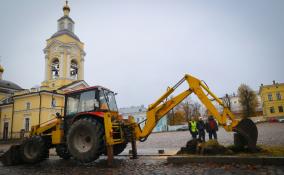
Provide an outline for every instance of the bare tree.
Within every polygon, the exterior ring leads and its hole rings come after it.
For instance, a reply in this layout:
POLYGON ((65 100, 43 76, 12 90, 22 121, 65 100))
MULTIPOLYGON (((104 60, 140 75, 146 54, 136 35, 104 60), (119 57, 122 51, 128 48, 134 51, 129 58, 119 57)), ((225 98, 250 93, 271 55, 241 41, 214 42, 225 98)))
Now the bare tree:
POLYGON ((190 106, 192 106, 191 117, 192 118, 193 117, 197 117, 201 116, 200 111, 201 107, 200 103, 196 102, 195 102, 190 106))
MULTIPOLYGON (((175 110, 174 108, 168 112, 167 115, 167 121, 168 125, 174 125, 175 121, 174 122, 175 110)), ((169 99, 170 100, 174 97, 172 96, 170 96, 169 99)))
POLYGON ((256 93, 247 85, 243 84, 242 83, 238 89, 238 91, 239 101, 241 105, 243 113, 243 117, 246 118, 253 116, 255 112, 256 108, 258 104, 256 93))
POLYGON ((185 117, 184 112, 183 110, 176 110, 174 114, 174 118, 175 118, 173 125, 180 125, 185 123, 186 121, 185 117))
POLYGON ((172 110, 168 112, 167 117, 167 121, 168 125, 173 125, 174 121, 174 111, 172 110))
POLYGON ((190 98, 188 98, 190 97, 186 98, 182 104, 182 108, 184 112, 186 121, 188 121, 190 119, 191 109, 192 111, 191 107, 190 98))
POLYGON ((206 115, 207 113, 207 108, 203 105, 201 105, 200 110, 200 116, 205 117, 203 116, 208 116, 206 115))

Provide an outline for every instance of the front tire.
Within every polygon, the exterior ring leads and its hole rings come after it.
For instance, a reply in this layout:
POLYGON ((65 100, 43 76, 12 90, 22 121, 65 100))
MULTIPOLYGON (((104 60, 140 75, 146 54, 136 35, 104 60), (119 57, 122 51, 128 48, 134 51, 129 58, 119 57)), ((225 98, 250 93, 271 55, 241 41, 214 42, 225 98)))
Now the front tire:
POLYGON ((20 147, 20 154, 23 161, 23 162, 31 164, 37 163, 43 160, 48 157, 49 151, 49 150, 46 146, 45 142, 43 138, 39 136, 33 136, 33 137, 26 139, 20 147))
POLYGON ((78 160, 83 163, 88 163, 93 161, 99 158, 100 154, 101 155, 104 148, 104 133, 103 124, 94 119, 88 118, 82 118, 84 119, 80 119, 73 124, 71 126, 68 132, 67 137, 67 141, 68 149, 71 155, 77 160, 78 160))

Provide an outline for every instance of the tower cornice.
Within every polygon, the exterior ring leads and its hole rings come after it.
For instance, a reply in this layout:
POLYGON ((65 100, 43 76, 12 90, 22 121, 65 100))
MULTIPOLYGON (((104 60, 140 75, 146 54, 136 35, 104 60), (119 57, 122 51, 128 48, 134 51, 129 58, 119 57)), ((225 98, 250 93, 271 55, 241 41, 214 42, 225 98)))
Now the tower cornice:
POLYGON ((58 40, 55 39, 47 45, 43 50, 44 53, 46 54, 52 46, 57 45, 59 46, 57 47, 67 47, 65 46, 70 47, 74 47, 78 48, 80 52, 84 54, 84 56, 86 55, 85 50, 84 52, 83 48, 79 47, 81 46, 79 45, 75 42, 68 43, 64 43, 58 40))

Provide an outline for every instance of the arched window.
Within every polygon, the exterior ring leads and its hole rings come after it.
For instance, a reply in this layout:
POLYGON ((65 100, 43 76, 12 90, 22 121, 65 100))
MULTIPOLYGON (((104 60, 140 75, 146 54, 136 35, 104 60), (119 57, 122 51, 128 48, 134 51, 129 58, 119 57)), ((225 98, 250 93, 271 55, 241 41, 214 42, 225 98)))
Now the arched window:
POLYGON ((73 29, 72 23, 68 23, 68 30, 71 31, 72 31, 72 27, 73 29))
POLYGON ((76 61, 74 60, 71 61, 70 72, 70 77, 73 79, 77 79, 78 77, 78 65, 76 61))
POLYGON ((55 79, 59 77, 59 67, 60 69, 59 64, 59 60, 56 58, 55 58, 52 63, 51 66, 52 79, 55 79))

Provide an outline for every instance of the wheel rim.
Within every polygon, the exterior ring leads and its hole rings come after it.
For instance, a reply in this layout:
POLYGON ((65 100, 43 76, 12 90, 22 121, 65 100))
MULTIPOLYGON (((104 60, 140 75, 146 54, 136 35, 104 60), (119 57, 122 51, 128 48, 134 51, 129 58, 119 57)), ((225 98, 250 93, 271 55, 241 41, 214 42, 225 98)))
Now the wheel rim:
POLYGON ((74 146, 78 151, 79 152, 88 152, 91 148, 93 144, 93 140, 91 136, 91 134, 89 134, 89 132, 85 130, 81 130, 81 131, 75 133, 74 136, 74 146))
POLYGON ((24 148, 24 152, 25 156, 29 159, 33 159, 37 156, 39 151, 39 147, 35 144, 31 143, 28 143, 24 148))

